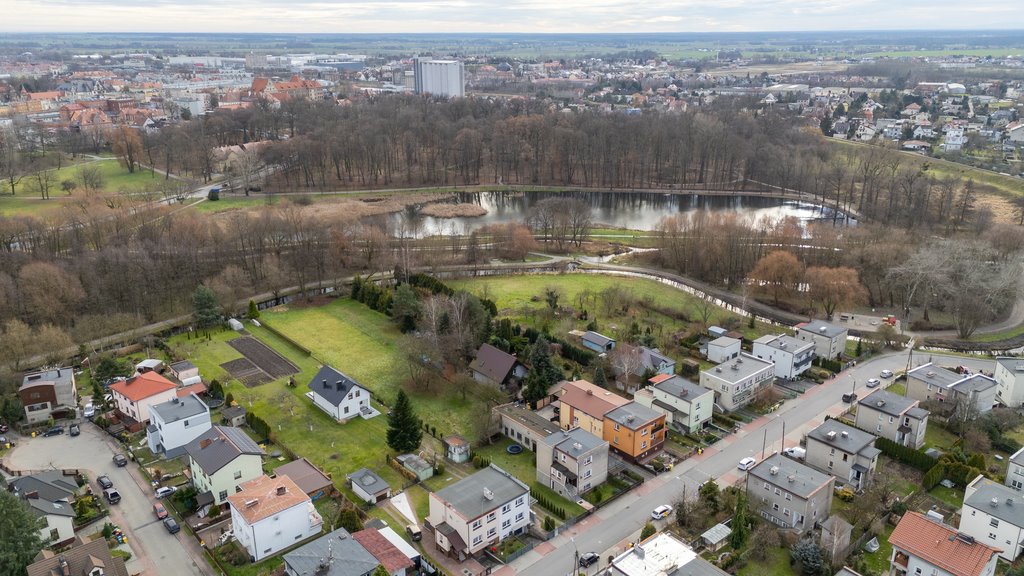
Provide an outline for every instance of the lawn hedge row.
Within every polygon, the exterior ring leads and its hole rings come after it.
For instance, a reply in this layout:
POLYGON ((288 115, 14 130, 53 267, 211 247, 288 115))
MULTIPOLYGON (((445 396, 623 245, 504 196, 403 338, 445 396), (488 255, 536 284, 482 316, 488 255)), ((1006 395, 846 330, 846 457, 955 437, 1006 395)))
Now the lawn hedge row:
POLYGON ((875 447, 891 458, 909 465, 923 472, 927 472, 935 466, 938 461, 933 457, 928 455, 921 451, 901 445, 889 439, 880 437, 875 440, 875 447))

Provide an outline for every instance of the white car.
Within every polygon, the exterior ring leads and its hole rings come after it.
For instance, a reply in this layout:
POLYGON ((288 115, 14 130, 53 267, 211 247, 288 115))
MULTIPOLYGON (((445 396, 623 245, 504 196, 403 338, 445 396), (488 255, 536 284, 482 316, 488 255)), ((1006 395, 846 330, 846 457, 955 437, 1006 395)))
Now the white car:
POLYGON ((739 470, 746 471, 750 470, 756 464, 756 460, 752 457, 746 457, 739 461, 738 466, 739 470))
POLYGON ((175 493, 177 488, 173 487, 161 487, 156 490, 156 496, 159 498, 163 498, 175 493))
POLYGON ((885 369, 887 370, 882 370, 880 373, 880 377, 883 378, 887 379, 893 377, 894 373, 890 370, 885 369))
POLYGON ((656 520, 666 518, 670 515, 672 511, 672 507, 668 505, 660 505, 651 512, 651 517, 656 520))
POLYGON ((793 447, 785 448, 783 451, 784 454, 793 458, 801 460, 805 458, 806 454, 806 449, 796 446, 798 447, 793 447))
POLYGON ((87 419, 92 419, 95 415, 95 409, 94 405, 90 403, 85 406, 83 410, 83 417, 87 419))
POLYGON ((879 386, 880 384, 880 380, 875 378, 869 378, 866 383, 868 388, 874 388, 879 386))

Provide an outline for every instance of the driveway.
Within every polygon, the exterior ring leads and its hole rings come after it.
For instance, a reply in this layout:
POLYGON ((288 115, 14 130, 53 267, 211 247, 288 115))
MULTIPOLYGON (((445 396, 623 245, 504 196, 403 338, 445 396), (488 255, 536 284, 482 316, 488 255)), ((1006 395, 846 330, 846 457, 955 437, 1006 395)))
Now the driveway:
POLYGON ((24 470, 63 469, 88 469, 90 484, 95 494, 103 494, 96 482, 96 476, 107 474, 122 497, 120 503, 110 506, 110 519, 126 532, 133 556, 129 563, 129 571, 133 573, 188 575, 205 575, 213 573, 202 558, 197 546, 190 542, 191 537, 182 531, 175 535, 170 535, 152 513, 152 505, 156 501, 152 490, 141 476, 135 464, 130 462, 126 467, 118 468, 111 459, 117 445, 112 438, 92 423, 84 422, 81 426, 81 433, 77 438, 66 434, 52 437, 20 438, 18 445, 6 458, 11 468, 24 470), (192 558, 198 553, 200 567, 192 558))

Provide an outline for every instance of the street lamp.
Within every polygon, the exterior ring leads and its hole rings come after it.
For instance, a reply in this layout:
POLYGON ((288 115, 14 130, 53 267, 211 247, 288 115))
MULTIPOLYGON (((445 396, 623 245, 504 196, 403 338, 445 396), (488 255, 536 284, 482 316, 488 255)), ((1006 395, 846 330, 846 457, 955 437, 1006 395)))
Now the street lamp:
POLYGON ((575 537, 571 537, 570 540, 572 542, 574 549, 574 557, 573 574, 577 576, 579 575, 579 555, 578 548, 575 541, 575 537))

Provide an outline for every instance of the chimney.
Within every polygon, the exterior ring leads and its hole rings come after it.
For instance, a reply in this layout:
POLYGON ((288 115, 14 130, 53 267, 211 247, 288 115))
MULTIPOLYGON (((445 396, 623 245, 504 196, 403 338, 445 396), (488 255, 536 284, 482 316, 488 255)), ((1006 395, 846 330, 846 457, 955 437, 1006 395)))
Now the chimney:
POLYGON ((62 554, 58 561, 59 574, 62 576, 71 576, 70 568, 66 559, 62 554))
POLYGON ((245 503, 245 507, 248 508, 252 508, 256 506, 259 502, 259 500, 257 499, 253 499, 251 500, 247 500, 245 503))
POLYGON ((276 495, 278 496, 282 496, 286 494, 287 490, 286 486, 281 485, 283 486, 278 486, 276 490, 276 495))
POLYGON ((587 389, 586 393, 588 396, 592 396, 593 395, 593 391, 591 389, 587 389))
POLYGON ((483 494, 486 500, 493 500, 494 496, 493 492, 485 486, 483 489, 483 494))
POLYGON ((344 384, 342 380, 338 380, 335 385, 336 386, 336 390, 341 391, 344 389, 344 384))
POLYGON ((994 497, 993 497, 990 502, 990 506, 994 508, 998 506, 999 502, 998 498, 994 497))
POLYGON ((200 444, 199 445, 200 449, 204 449, 209 446, 212 442, 212 440, 208 438, 201 440, 200 444))
POLYGON ((56 372, 57 377, 60 377, 61 375, 61 371, 59 367, 56 372))
POLYGON ((323 387, 324 389, 328 389, 329 387, 328 383, 326 379, 323 379, 322 381, 323 387))
POLYGON ((847 437, 848 439, 849 435, 848 431, 842 431, 841 434, 842 438, 846 439, 847 437))

